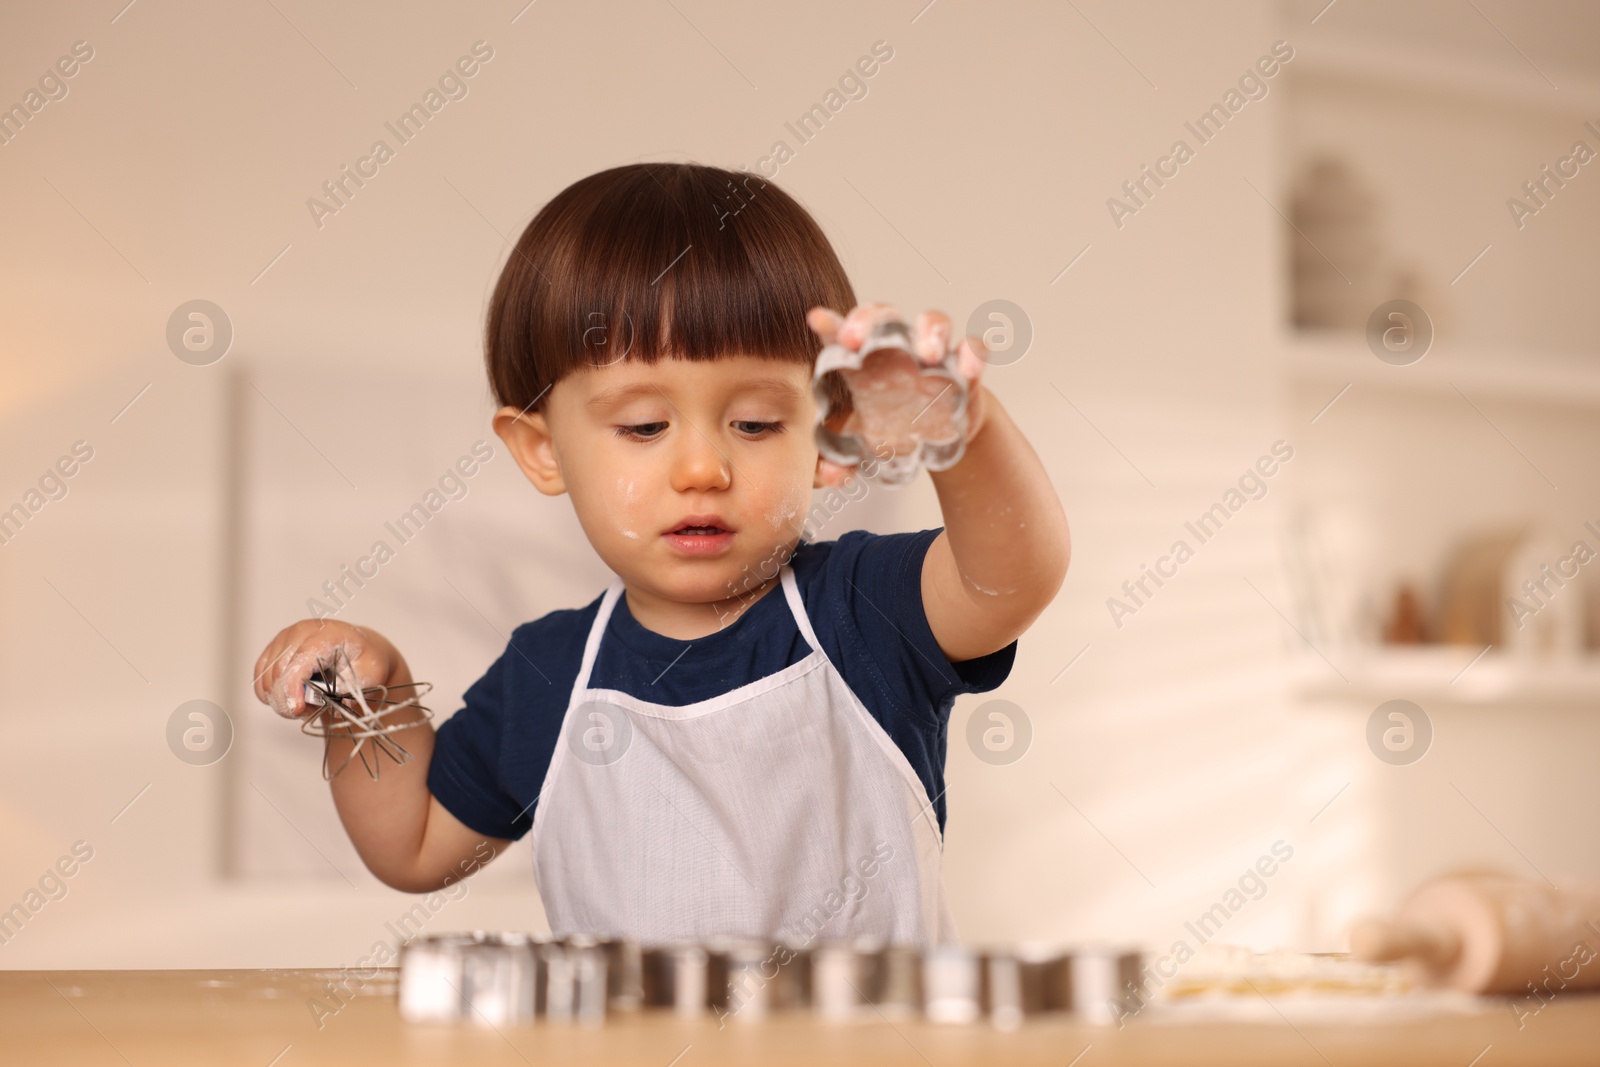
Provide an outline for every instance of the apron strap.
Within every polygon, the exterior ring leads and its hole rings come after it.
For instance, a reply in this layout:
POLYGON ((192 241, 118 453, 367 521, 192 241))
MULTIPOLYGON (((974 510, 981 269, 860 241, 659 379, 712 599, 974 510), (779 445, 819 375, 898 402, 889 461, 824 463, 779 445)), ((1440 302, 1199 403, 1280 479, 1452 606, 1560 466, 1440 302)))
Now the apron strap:
POLYGON ((594 621, 587 636, 581 664, 569 702, 576 699, 576 695, 587 688, 593 667, 596 660, 601 639, 614 608, 626 589, 621 577, 617 575, 608 587, 600 604, 594 621))
POLYGON ((810 621, 799 592, 792 565, 786 563, 781 569, 781 582, 784 594, 799 630, 813 651, 822 651, 819 641, 810 621))
MULTIPOLYGON (((574 696, 587 688, 598 653, 599 645, 610 617, 626 589, 619 575, 614 578, 603 597, 585 643, 582 661, 573 689, 574 696)), ((798 628, 808 644, 815 651, 821 651, 821 646, 802 601, 792 566, 786 563, 781 569, 781 583, 784 595, 798 628)))

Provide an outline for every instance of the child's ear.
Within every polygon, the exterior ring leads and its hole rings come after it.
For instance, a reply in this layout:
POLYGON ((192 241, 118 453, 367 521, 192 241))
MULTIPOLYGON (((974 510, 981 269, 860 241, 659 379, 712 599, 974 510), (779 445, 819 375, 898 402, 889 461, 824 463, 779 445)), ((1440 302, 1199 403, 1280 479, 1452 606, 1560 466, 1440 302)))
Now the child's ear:
POLYGON ((829 488, 842 489, 847 487, 853 478, 858 477, 858 469, 854 467, 842 467, 823 458, 819 455, 814 476, 813 488, 829 488))
POLYGON ((548 495, 560 495, 567 490, 545 414, 508 406, 498 410, 493 418, 493 430, 502 440, 524 474, 539 491, 548 495))

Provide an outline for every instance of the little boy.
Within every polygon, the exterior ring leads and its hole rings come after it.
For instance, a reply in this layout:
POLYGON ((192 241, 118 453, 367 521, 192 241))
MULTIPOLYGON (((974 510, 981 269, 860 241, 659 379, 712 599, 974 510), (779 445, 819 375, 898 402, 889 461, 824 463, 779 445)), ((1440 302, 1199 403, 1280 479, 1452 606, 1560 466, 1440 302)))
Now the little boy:
MULTIPOLYGON (((496 285, 485 334, 489 376, 499 405, 493 428, 540 493, 569 494, 585 535, 616 578, 594 602, 525 623, 436 734, 426 723, 401 735, 413 762, 333 777, 334 802, 360 856, 381 881, 409 892, 434 891, 531 831, 536 879, 552 932, 668 941, 744 935, 794 941, 863 935, 923 945, 956 940, 940 874, 948 718, 956 695, 994 690, 1009 675, 1020 636, 1060 589, 1070 556, 1066 519, 1040 460, 994 397, 979 384, 984 348, 975 337, 962 342, 959 368, 969 384, 968 445, 957 465, 932 475, 946 527, 883 537, 857 530, 825 543, 802 539, 812 488, 840 485, 852 472, 818 458, 812 367, 822 341, 858 349, 869 327, 894 309, 856 303, 848 278, 813 218, 777 186, 705 165, 649 163, 617 167, 577 181, 542 209, 519 239, 496 285)), ((400 686, 413 680, 401 653, 372 629, 308 619, 281 631, 257 661, 256 695, 285 717, 312 714, 303 689, 318 663, 342 647, 360 684, 400 686)), ((915 323, 920 357, 937 362, 949 345, 949 318, 929 311, 915 323)), ((833 384, 829 411, 848 411, 849 392, 833 384)), ((330 766, 342 764, 352 742, 331 739, 330 766)))

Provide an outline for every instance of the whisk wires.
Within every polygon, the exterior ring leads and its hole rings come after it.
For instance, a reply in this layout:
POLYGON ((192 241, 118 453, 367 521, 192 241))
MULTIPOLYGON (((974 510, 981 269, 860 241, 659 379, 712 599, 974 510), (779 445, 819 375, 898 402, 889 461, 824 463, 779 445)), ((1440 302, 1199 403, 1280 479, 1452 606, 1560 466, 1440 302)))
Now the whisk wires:
POLYGON ((346 651, 337 647, 329 660, 318 659, 318 669, 307 682, 308 703, 321 710, 302 721, 302 732, 324 738, 323 779, 331 780, 358 758, 372 779, 379 778, 380 753, 399 765, 414 758, 393 735, 432 720, 432 712, 418 701, 432 689, 431 683, 415 682, 392 686, 360 687, 346 651), (349 754, 336 770, 330 764, 333 738, 348 738, 355 742, 349 754), (421 717, 410 721, 391 721, 389 717, 407 707, 421 711, 421 717))

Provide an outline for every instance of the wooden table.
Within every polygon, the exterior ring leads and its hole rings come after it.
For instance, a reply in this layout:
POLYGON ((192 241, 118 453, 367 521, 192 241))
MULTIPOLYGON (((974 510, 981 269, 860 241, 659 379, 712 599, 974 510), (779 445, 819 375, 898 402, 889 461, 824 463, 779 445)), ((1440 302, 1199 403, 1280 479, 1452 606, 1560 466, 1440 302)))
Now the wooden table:
POLYGON ((970 1063, 1100 1067, 1119 1064, 1196 1064, 1331 1067, 1391 1064, 1492 1067, 1510 1064, 1600 1064, 1600 995, 1562 995, 1519 1030, 1509 1010, 1363 1026, 1241 1022, 1177 1023, 1136 1019, 1120 1030, 1067 1021, 1031 1021, 1014 1032, 998 1032, 988 1025, 942 1026, 915 1020, 828 1026, 801 1014, 719 1027, 714 1016, 686 1022, 661 1011, 614 1017, 597 1029, 541 1023, 505 1029, 405 1024, 397 1014, 394 970, 383 971, 342 1006, 322 993, 337 971, 260 971, 0 971, 0 1064, 45 1064, 284 1067, 330 1064, 348 1065, 469 1064, 481 1066, 587 1062, 670 1067, 709 1067, 720 1064, 941 1067, 970 1063), (316 997, 326 1006, 320 1030, 309 1002, 316 997))

